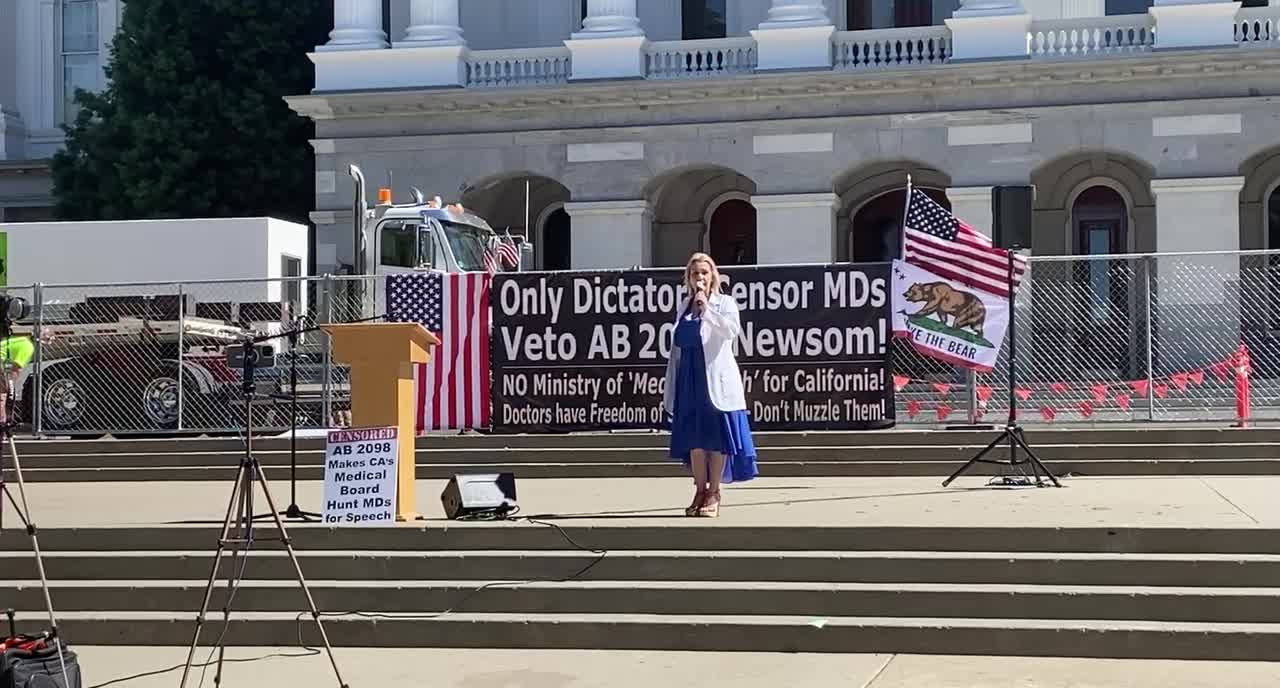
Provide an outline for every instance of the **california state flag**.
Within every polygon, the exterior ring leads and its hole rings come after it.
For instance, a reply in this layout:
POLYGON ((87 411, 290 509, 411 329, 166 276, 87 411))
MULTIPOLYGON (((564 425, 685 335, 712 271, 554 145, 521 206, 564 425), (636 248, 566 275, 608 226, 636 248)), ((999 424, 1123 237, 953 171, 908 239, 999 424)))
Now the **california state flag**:
POLYGON ((992 372, 1005 338, 1009 315, 1008 300, 939 276, 926 269, 895 259, 892 270, 892 303, 894 336, 908 338, 915 349, 926 356, 980 372, 992 372))

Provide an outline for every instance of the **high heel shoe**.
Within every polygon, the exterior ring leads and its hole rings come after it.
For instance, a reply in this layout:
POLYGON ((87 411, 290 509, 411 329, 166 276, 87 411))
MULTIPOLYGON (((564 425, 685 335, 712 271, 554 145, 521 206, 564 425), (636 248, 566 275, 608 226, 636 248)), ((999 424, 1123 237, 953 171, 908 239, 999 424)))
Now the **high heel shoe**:
POLYGON ((704 489, 698 488, 695 493, 693 500, 689 507, 686 508, 685 513, 687 517, 693 517, 698 516, 706 497, 706 493, 704 489))
POLYGON ((698 515, 702 517, 708 517, 713 518, 718 517, 720 502, 720 492, 717 490, 709 493, 698 511, 698 515))

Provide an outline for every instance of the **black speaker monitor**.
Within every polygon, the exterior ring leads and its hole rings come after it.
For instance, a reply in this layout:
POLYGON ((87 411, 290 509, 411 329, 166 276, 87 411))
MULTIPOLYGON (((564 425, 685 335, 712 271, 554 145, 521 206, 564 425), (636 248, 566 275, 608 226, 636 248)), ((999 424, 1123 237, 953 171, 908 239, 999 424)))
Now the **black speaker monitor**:
POLYGON ((1001 248, 1009 248, 1014 247, 1031 248, 1031 233, 1032 211, 1034 196, 1034 186, 995 186, 992 191, 992 240, 994 245, 1001 248))
POLYGON ((493 474, 456 475, 449 481, 440 497, 446 517, 451 520, 479 513, 501 515, 509 512, 516 507, 516 487, 513 472, 493 474))

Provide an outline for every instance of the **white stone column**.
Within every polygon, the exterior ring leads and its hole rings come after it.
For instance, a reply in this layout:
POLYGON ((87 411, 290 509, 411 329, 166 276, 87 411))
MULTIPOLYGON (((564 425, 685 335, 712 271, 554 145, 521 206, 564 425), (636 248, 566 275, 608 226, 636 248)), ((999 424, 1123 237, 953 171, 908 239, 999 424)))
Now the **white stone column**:
POLYGON ((1235 46, 1234 29, 1235 17, 1242 3, 1228 0, 1154 0, 1154 5, 1148 9, 1155 20, 1155 49, 1200 47, 1235 46))
POLYGON ((643 78, 646 71, 644 53, 647 41, 636 11, 636 0, 588 0, 588 12, 581 31, 573 33, 570 39, 564 42, 572 54, 571 80, 643 78))
MULTIPOLYGON (((1249 297, 1248 290, 1240 290, 1240 258, 1235 255, 1182 255, 1158 257, 1147 264, 1153 267, 1158 329, 1154 334, 1167 357, 1159 362, 1162 370, 1188 370, 1225 356, 1239 341, 1239 318, 1241 299, 1249 297)), ((1156 253, 1180 252, 1235 251, 1239 249, 1239 195, 1245 180, 1240 176, 1233 177, 1156 179, 1151 182, 1156 208, 1156 253)))
POLYGON ((409 24, 404 39, 393 43, 394 50, 386 59, 382 70, 390 85, 417 86, 464 86, 466 82, 466 62, 469 52, 460 24, 459 0, 411 0, 409 24))
POLYGON ((822 0, 772 0, 767 20, 750 33, 757 42, 758 67, 759 71, 794 69, 828 68, 832 67, 832 38, 835 32, 835 27, 822 0))
POLYGON ((334 27, 329 35, 330 39, 328 43, 317 47, 317 51, 369 50, 388 47, 387 37, 383 29, 382 0, 334 0, 334 27))
POLYGON ((757 259, 760 264, 818 263, 835 261, 835 239, 836 211, 839 199, 835 193, 820 193, 752 196, 751 201, 757 212, 757 259))
POLYGON ((0 103, 0 160, 19 160, 26 159, 25 150, 26 128, 18 111, 0 103))
POLYGON ((404 40, 395 42, 395 47, 455 46, 466 45, 460 23, 459 0, 410 0, 410 21, 404 40))
POLYGON ((563 206, 572 221, 571 244, 571 261, 573 269, 597 269, 628 268, 636 266, 649 267, 652 262, 652 211, 646 200, 628 201, 572 202, 563 206))
POLYGON ((573 38, 636 37, 644 35, 637 13, 637 0, 588 0, 587 14, 583 22, 582 31, 573 34, 573 38))
POLYGON ((1027 34, 1033 17, 1026 12, 1019 0, 961 0, 961 4, 952 17, 945 20, 952 33, 952 61, 1000 58, 1027 58, 1027 34))
POLYGON ((952 214, 987 237, 992 238, 993 224, 992 187, 988 186, 978 187, 956 187, 948 188, 946 193, 952 209, 952 214))

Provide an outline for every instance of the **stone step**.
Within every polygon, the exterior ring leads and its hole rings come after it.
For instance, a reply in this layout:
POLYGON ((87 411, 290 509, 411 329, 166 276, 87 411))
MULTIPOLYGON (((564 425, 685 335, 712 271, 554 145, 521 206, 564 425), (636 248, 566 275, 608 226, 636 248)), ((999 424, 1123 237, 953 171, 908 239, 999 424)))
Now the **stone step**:
MULTIPOLYGON (((296 552, 307 580, 353 581, 376 580, 408 582, 473 579, 557 580, 579 572, 578 581, 666 581, 883 583, 904 584, 935 583, 964 584, 1123 586, 1138 582, 1151 587, 1268 587, 1280 581, 1280 555, 1134 555, 1122 553, 984 552, 750 552, 612 551, 603 557, 588 552, 526 551, 376 551, 296 552)), ((213 551, 135 552, 45 552, 43 557, 47 578, 58 582, 91 581, 207 580, 212 562, 213 551)), ((256 580, 296 580, 294 566, 283 551, 255 550, 250 555, 252 577, 256 580)), ((29 552, 0 552, 0 580, 37 579, 35 561, 29 552)), ((231 555, 225 554, 219 576, 227 573, 231 555)))
MULTIPOLYGON (((1143 443, 1096 445, 1062 444, 1036 444, 1031 447, 1038 457, 1044 462, 1119 460, 1141 460, 1280 459, 1280 445, 1267 443, 1224 443, 1173 444, 1143 443)), ((667 449, 658 447, 627 448, 420 449, 414 454, 418 466, 489 464, 638 464, 667 462, 669 455, 667 449)), ((759 449, 760 460, 773 462, 920 461, 965 462, 988 445, 982 444, 943 446, 915 445, 841 445, 779 446, 759 449)), ((24 469, 135 468, 235 466, 244 454, 242 450, 229 452, 84 453, 19 455, 24 469)), ((289 466, 294 460, 299 467, 321 467, 324 463, 324 450, 299 450, 294 457, 286 450, 255 449, 253 455, 263 466, 289 466)), ((992 450, 994 457, 1008 456, 1007 444, 992 450)))
MULTIPOLYGON (((1271 623, 1280 617, 1280 588, 1139 587, 960 584, 649 581, 490 582, 474 580, 450 581, 330 581, 308 577, 308 587, 318 610, 345 613, 428 613, 450 610, 472 613, 536 614, 675 614, 772 616, 905 617, 1144 621, 1227 623, 1271 623)), ((177 581, 52 581, 48 587, 56 608, 88 612, 195 612, 200 608, 208 580, 177 581)), ((306 598, 296 581, 265 581, 239 580, 234 591, 234 610, 249 612, 286 612, 307 609, 306 598)), ((0 599, 26 617, 45 609, 43 592, 38 579, 0 582, 0 599)), ((222 609, 227 599, 225 581, 216 582, 210 604, 212 609, 222 609)))
MULTIPOLYGON (((1217 623, 872 617, 640 615, 512 614, 469 614, 399 617, 392 615, 321 617, 329 641, 338 647, 410 647, 784 652, 944 654, 1025 656, 1280 661, 1280 624, 1229 624, 1217 623)), ((58 615, 60 635, 74 645, 128 645, 189 646, 196 629, 194 611, 181 613, 65 612, 58 615)), ((234 611, 228 623, 216 612, 208 616, 199 636, 202 649, 222 637, 228 646, 319 646, 316 624, 303 613, 259 613, 234 611)))
MULTIPOLYGON (((1191 459, 1142 458, 1094 460, 1081 458, 1049 460, 1041 458, 1056 476, 1165 476, 1188 475, 1219 476, 1242 475, 1280 475, 1280 459, 1197 458, 1191 459)), ((686 477, 688 472, 676 461, 661 459, 644 463, 525 463, 517 461, 464 463, 419 464, 414 471, 417 479, 447 479, 459 474, 513 472, 520 479, 606 478, 663 478, 686 477)), ((959 468, 970 458, 966 455, 952 460, 912 460, 908 461, 855 459, 815 461, 774 461, 762 456, 758 463, 761 475, 772 477, 890 477, 933 476, 941 479, 959 468)), ((23 463, 24 480, 31 483, 182 482, 232 481, 238 473, 238 457, 228 457, 226 464, 206 466, 91 468, 30 468, 23 463)), ((319 465, 300 466, 296 470, 297 480, 323 480, 323 470, 319 465)), ((287 479, 293 469, 288 464, 263 466, 270 479, 287 479)), ((987 477, 1003 473, 999 467, 980 464, 970 468, 965 475, 987 477)))
MULTIPOLYGON (((706 553, 741 551, 745 544, 758 552, 838 551, 843 552, 983 552, 998 548, 1001 552, 1167 554, 1217 554, 1280 555, 1280 530, 1262 527, 1222 528, 1185 527, 895 526, 736 526, 695 519, 672 519, 650 526, 573 525, 568 521, 554 528, 526 522, 493 523, 463 522, 404 524, 397 527, 333 528, 314 523, 289 523, 286 528, 296 551, 325 552, 372 550, 412 552, 445 551, 566 551, 574 548, 587 553, 660 550, 706 553)), ((178 524, 161 526, 125 526, 39 529, 39 542, 43 553, 70 552, 191 551, 206 546, 210 557, 215 550, 220 527, 203 524, 178 524)), ((8 526, 0 532, 0 551, 30 552, 32 542, 25 532, 8 526)), ((254 552, 280 549, 275 526, 259 521, 254 531, 254 552)))
MULTIPOLYGON (((1033 444, 1205 444, 1227 442, 1280 443, 1280 427, 1233 428, 1224 422, 1211 426, 1196 427, 1188 423, 1153 423, 1122 427, 1086 427, 1060 428, 1033 426, 1026 428, 1026 438, 1033 444)), ((431 435, 417 438, 416 445, 420 449, 568 448, 660 448, 666 446, 669 437, 664 432, 628 431, 624 432, 529 435, 497 435, 476 433, 431 435)), ((899 445, 968 446, 985 444, 992 436, 992 430, 939 430, 898 427, 879 431, 851 432, 757 432, 752 435, 758 447, 822 445, 826 446, 899 445)), ((180 452, 193 451, 238 452, 244 445, 237 437, 225 438, 79 439, 18 439, 18 449, 25 455, 79 453, 90 454, 180 452)), ((286 436, 255 437, 254 446, 261 450, 289 450, 291 440, 286 436)), ((295 441, 299 450, 322 450, 325 444, 323 437, 301 436, 295 441)))

